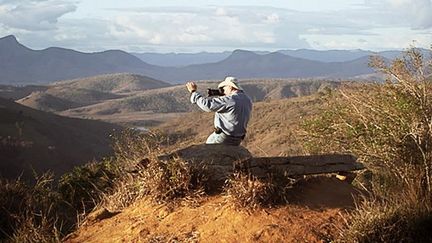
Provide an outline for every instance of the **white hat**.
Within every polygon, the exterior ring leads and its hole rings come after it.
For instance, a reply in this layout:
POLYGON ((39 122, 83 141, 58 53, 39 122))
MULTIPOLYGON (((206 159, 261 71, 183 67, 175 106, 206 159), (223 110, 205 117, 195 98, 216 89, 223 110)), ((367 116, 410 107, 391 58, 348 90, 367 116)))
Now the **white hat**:
POLYGON ((226 86, 230 86, 238 90, 243 90, 241 86, 238 83, 237 78, 233 77, 226 77, 224 81, 223 81, 218 85, 218 89, 219 88, 226 86))

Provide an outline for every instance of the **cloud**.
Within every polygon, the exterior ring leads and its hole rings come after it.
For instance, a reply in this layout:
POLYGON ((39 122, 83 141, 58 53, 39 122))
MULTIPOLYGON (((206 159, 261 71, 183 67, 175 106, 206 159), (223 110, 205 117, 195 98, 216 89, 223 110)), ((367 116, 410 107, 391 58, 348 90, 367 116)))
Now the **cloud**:
POLYGON ((39 1, 32 0, 16 1, 4 0, 0 2, 0 23, 6 28, 21 29, 31 31, 36 31, 52 29, 56 28, 56 24, 59 18, 65 14, 76 10, 76 6, 71 2, 56 0, 37 0, 39 1))
POLYGON ((256 49, 265 50, 311 48, 345 48, 349 49, 385 46, 389 48, 404 46, 411 36, 423 42, 430 37, 431 19, 431 0, 408 1, 404 0, 367 0, 362 4, 349 9, 328 11, 297 11, 281 8, 257 6, 216 6, 194 7, 181 6, 136 8, 112 8, 98 9, 99 17, 85 18, 76 13, 65 18, 61 17, 78 9, 74 2, 63 0, 26 0, 22 1, 0 0, 0 27, 0 34, 19 34, 19 39, 31 44, 35 47, 59 46, 73 48, 85 51, 95 51, 107 49, 122 49, 128 51, 199 51, 203 50, 214 51, 241 49, 256 49), (403 38, 392 38, 395 33, 406 36, 403 38), (393 39, 390 45, 384 44, 389 37, 393 39), (420 34, 421 30, 427 34, 420 34))
POLYGON ((365 2, 365 6, 374 11, 378 15, 373 17, 376 19, 390 19, 399 25, 407 25, 413 29, 427 29, 432 28, 432 0, 369 0, 365 2))
POLYGON ((236 48, 256 48, 264 44, 269 47, 278 48, 285 47, 285 48, 298 46, 305 47, 310 47, 307 43, 298 37, 299 33, 293 32, 294 27, 289 29, 290 34, 282 33, 275 33, 275 29, 282 29, 279 14, 274 11, 278 10, 272 8, 265 11, 259 11, 255 12, 248 9, 237 7, 218 7, 214 7, 200 8, 198 12, 196 8, 189 9, 182 7, 180 12, 173 14, 173 7, 166 11, 159 8, 157 12, 152 12, 147 9, 141 9, 142 13, 135 8, 131 14, 122 16, 113 19, 112 23, 111 34, 119 38, 124 38, 132 40, 134 38, 142 43, 186 47, 209 47, 216 46, 236 48))

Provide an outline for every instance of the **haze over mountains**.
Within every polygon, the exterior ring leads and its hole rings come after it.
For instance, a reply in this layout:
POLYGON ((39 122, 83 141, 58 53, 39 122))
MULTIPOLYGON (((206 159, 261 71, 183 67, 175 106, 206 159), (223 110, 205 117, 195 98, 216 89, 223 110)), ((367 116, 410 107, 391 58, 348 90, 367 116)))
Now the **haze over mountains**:
MULTIPOLYGON (((165 67, 150 64, 131 54, 118 50, 111 50, 94 53, 85 53, 63 48, 53 47, 42 50, 32 50, 19 43, 13 35, 0 38, 0 84, 12 84, 16 85, 29 84, 45 84, 60 80, 80 78, 102 74, 125 72, 144 75, 155 79, 173 83, 183 83, 188 80, 219 80, 228 75, 234 75, 240 78, 323 78, 344 79, 373 74, 373 70, 368 67, 368 56, 372 52, 364 51, 324 51, 302 50, 273 52, 273 53, 238 50, 231 53, 214 54, 217 58, 202 53, 178 55, 176 66, 181 62, 187 63, 200 63, 177 67, 166 67, 173 64, 168 61, 172 56, 167 56, 165 67), (201 62, 215 61, 209 64, 201 62), (193 61, 185 61, 186 57, 193 61)), ((398 52, 384 52, 385 55, 394 56, 398 52)), ((159 64, 164 61, 160 59, 159 64)))
MULTIPOLYGON (((179 67, 196 64, 220 62, 230 56, 233 52, 226 52, 212 53, 207 52, 191 53, 131 53, 147 63, 158 66, 179 67)), ((365 56, 378 55, 390 59, 397 57, 400 53, 400 51, 389 51, 375 52, 358 49, 356 50, 328 50, 324 51, 320 50, 302 49, 296 50, 280 50, 276 52, 294 57, 322 62, 340 62, 351 61, 365 56)), ((254 52, 261 55, 269 54, 272 52, 264 51, 254 52)))

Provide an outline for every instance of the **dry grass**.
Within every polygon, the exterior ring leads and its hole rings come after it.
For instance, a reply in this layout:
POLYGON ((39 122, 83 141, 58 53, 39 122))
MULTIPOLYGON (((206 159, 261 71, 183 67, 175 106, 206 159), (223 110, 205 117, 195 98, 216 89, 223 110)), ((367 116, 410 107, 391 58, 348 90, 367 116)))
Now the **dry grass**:
POLYGON ((432 211, 431 202, 420 200, 407 200, 407 197, 397 198, 392 198, 388 200, 384 200, 375 198, 371 199, 363 199, 356 207, 346 219, 346 226, 341 230, 339 242, 426 242, 430 242, 430 232, 432 229, 432 211))
POLYGON ((13 242, 59 242, 62 234, 61 230, 63 225, 68 223, 59 219, 62 201, 60 195, 53 189, 53 176, 49 174, 45 174, 37 177, 34 185, 30 186, 19 179, 12 181, 2 179, 0 182, 0 240, 7 240, 13 242))
POLYGON ((294 180, 275 173, 272 177, 268 177, 264 179, 259 179, 254 177, 249 174, 242 172, 233 174, 232 178, 227 180, 225 188, 224 187, 227 202, 234 204, 239 209, 243 209, 247 211, 251 211, 266 207, 271 207, 281 203, 287 203, 287 190, 292 187, 294 180))
POLYGON ((154 156, 144 160, 132 173, 125 174, 120 180, 115 183, 113 191, 105 195, 100 206, 112 210, 120 210, 145 197, 151 199, 157 203, 174 203, 179 199, 193 202, 197 198, 201 197, 205 192, 205 183, 207 179, 206 171, 204 167, 191 166, 185 161, 177 158, 167 161, 161 160, 154 156))
POLYGON ((156 132, 140 133, 136 131, 130 130, 125 132, 114 142, 115 156, 117 163, 122 165, 122 175, 115 183, 112 191, 104 194, 102 202, 99 206, 112 210, 120 210, 132 204, 138 200, 144 197, 150 198, 157 203, 169 203, 181 199, 192 201, 203 194, 205 190, 205 183, 207 180, 207 172, 205 167, 198 164, 191 164, 179 158, 175 158, 168 160, 163 160, 157 157, 166 150, 165 146, 180 138, 165 136, 156 132))

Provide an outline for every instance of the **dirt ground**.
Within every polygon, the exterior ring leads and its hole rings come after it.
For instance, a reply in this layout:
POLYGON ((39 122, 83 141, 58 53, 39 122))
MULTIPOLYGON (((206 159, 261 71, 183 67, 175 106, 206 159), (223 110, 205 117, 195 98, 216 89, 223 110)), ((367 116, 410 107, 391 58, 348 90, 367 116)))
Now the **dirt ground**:
MULTIPOLYGON (((348 211, 354 207, 355 198, 359 195, 360 191, 350 184, 332 177, 320 176, 301 181, 289 192, 288 204, 259 209, 252 212, 237 208, 223 195, 217 195, 205 197, 197 204, 186 203, 172 207, 165 205, 157 205, 147 200, 140 201, 119 213, 103 220, 88 220, 78 231, 66 238, 65 242, 71 243, 76 242, 329 242, 337 237, 339 230, 344 224, 348 211)), ((96 218, 95 214, 89 218, 96 218)))

